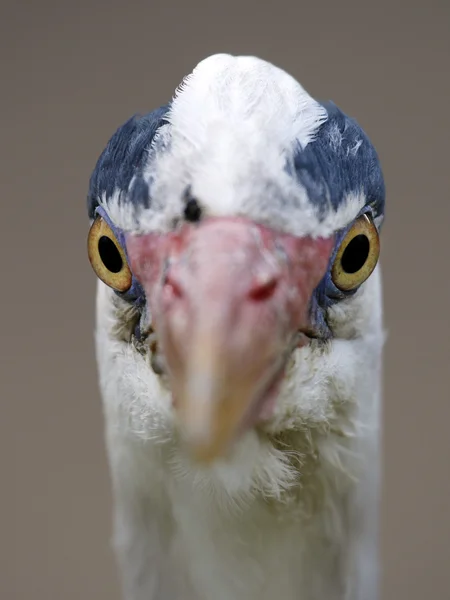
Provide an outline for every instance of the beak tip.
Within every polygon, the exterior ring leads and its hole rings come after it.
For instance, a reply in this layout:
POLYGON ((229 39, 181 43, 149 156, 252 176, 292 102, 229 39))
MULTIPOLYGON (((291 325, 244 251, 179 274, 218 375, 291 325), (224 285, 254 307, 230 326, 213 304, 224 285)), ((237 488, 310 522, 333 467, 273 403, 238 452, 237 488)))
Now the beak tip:
POLYGON ((190 446, 190 452, 191 456, 195 462, 205 466, 209 466, 217 459, 222 455, 216 452, 212 451, 210 447, 204 446, 190 446))
POLYGON ((186 448, 187 452, 194 461, 200 464, 207 465, 212 463, 217 459, 221 457, 225 454, 224 450, 211 435, 205 435, 206 431, 187 431, 183 426, 181 435, 182 441, 186 448), (195 435, 195 433, 199 434, 201 435, 195 435))
POLYGON ((178 415, 179 421, 179 429, 182 442, 193 460, 198 463, 207 465, 222 457, 226 454, 227 446, 229 435, 225 435, 220 424, 220 417, 211 410, 211 406, 205 405, 202 410, 197 410, 198 407, 194 401, 184 405, 186 410, 179 411, 178 415))

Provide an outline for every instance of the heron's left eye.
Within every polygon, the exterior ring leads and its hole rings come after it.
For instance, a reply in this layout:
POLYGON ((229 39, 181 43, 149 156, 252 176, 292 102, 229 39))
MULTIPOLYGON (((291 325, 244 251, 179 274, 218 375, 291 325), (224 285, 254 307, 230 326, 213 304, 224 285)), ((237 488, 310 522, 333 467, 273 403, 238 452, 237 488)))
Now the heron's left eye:
POLYGON ((378 232, 376 227, 372 220, 366 215, 363 215, 357 219, 344 238, 339 248, 332 268, 331 275, 333 281, 337 288, 343 291, 352 291, 361 285, 371 274, 375 268, 379 258, 380 246, 378 232))
POLYGON ((119 292, 125 292, 131 287, 132 281, 132 277, 125 254, 108 223, 100 217, 97 217, 91 227, 88 237, 88 254, 90 262, 96 274, 105 284, 119 292))

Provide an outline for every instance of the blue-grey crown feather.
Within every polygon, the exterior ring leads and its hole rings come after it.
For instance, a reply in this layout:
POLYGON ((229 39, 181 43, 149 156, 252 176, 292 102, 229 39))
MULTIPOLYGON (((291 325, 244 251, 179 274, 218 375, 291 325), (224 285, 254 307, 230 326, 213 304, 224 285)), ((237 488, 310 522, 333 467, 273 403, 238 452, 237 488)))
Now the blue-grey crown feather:
MULTIPOLYGON (((144 164, 147 152, 158 129, 165 122, 164 118, 170 105, 165 105, 144 116, 135 115, 118 128, 109 141, 99 158, 90 180, 87 202, 89 217, 93 218, 98 201, 103 196, 110 198, 116 189, 127 193, 133 176, 138 175, 144 164)), ((148 189, 142 189, 143 180, 139 177, 133 189, 133 194, 135 201, 145 202, 148 189)))
POLYGON ((335 104, 329 102, 323 104, 328 113, 328 118, 319 129, 313 142, 303 149, 299 147, 294 156, 292 164, 295 174, 307 191, 309 200, 320 209, 325 209, 329 202, 335 210, 350 193, 363 193, 368 204, 372 206, 375 215, 384 214, 385 186, 377 152, 365 133, 355 120, 344 114, 335 104))
MULTIPOLYGON (((376 216, 384 213, 385 193, 384 180, 376 150, 365 133, 356 121, 347 116, 332 102, 324 104, 329 117, 320 127, 313 141, 304 148, 298 147, 291 162, 287 167, 306 189, 310 200, 319 209, 325 209, 330 204, 336 210, 349 193, 363 193, 376 216)), ((88 206, 89 216, 93 217, 99 199, 103 196, 110 198, 116 189, 124 193, 123 200, 135 204, 147 204, 149 200, 149 190, 147 185, 139 175, 145 161, 150 146, 159 127, 165 123, 165 116, 170 107, 169 103, 144 116, 134 116, 122 125, 114 134, 103 151, 91 176, 88 197, 88 206), (134 187, 129 191, 130 182, 136 176, 134 187)))

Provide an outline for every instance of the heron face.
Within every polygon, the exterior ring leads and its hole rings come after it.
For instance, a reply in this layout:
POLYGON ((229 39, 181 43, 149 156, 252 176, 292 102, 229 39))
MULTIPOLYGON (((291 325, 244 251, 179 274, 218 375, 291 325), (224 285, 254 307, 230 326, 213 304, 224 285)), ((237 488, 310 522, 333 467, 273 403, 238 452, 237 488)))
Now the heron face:
MULTIPOLYGON (((92 176, 89 203, 92 224, 88 244, 90 260, 98 277, 112 292, 100 292, 109 309, 109 317, 99 314, 105 333, 103 353, 115 358, 116 372, 107 371, 128 400, 132 422, 137 412, 151 424, 154 402, 173 420, 181 437, 196 460, 208 462, 224 455, 247 434, 303 427, 308 420, 327 422, 341 399, 352 394, 348 388, 358 367, 358 340, 370 327, 376 268, 380 247, 378 234, 384 211, 384 186, 376 152, 361 128, 332 105, 325 106, 313 100, 293 78, 274 66, 254 58, 219 55, 201 62, 179 91, 170 106, 144 118, 131 120, 115 133, 101 157, 92 176)), ((145 431, 147 424, 133 427, 145 431)))
POLYGON ((146 357, 148 373, 146 378, 162 378, 168 392, 170 408, 184 440, 197 460, 210 461, 227 453, 235 441, 253 429, 268 430, 282 426, 286 416, 296 414, 298 420, 329 413, 326 399, 335 403, 337 394, 326 393, 312 402, 307 392, 315 398, 325 385, 336 385, 339 375, 330 371, 330 351, 340 340, 349 342, 348 311, 352 310, 353 323, 365 316, 366 306, 360 288, 372 273, 377 263, 379 244, 377 229, 368 215, 364 213, 340 234, 325 238, 299 237, 277 231, 244 218, 209 218, 194 224, 187 222, 168 233, 133 234, 120 232, 108 223, 106 216, 99 215, 94 221, 89 238, 89 257, 100 279, 115 290, 116 307, 123 305, 114 316, 122 325, 115 330, 129 333, 121 342, 130 348, 129 354, 136 362, 123 371, 129 385, 133 386, 132 371, 142 367, 142 356, 146 357), (327 311, 320 299, 331 285, 346 299, 346 310, 339 312, 330 301, 327 311), (294 381, 296 393, 285 394, 294 381), (135 295, 134 302, 129 300, 132 289, 135 295))

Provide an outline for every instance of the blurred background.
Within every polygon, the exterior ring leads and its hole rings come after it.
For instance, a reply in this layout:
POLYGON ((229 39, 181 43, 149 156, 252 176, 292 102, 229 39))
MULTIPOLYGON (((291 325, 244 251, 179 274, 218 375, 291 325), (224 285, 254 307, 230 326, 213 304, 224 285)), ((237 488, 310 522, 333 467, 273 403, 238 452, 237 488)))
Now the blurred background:
POLYGON ((388 194, 388 215, 382 243, 386 320, 389 336, 385 355, 384 484, 382 516, 383 600, 450 599, 450 437, 450 387, 449 183, 450 3, 382 0, 338 2, 244 0, 171 2, 100 0, 1 1, 0 10, 0 117, 1 255, 4 263, 1 300, 0 422, 1 460, 0 599, 119 600, 115 563, 109 546, 111 502, 93 347, 95 277, 86 258, 87 220, 85 202, 88 180, 97 158, 113 131, 134 112, 148 111, 169 100, 177 84, 203 57, 216 52, 259 55, 292 73, 315 98, 331 99, 361 123, 377 146, 384 168, 388 194))

